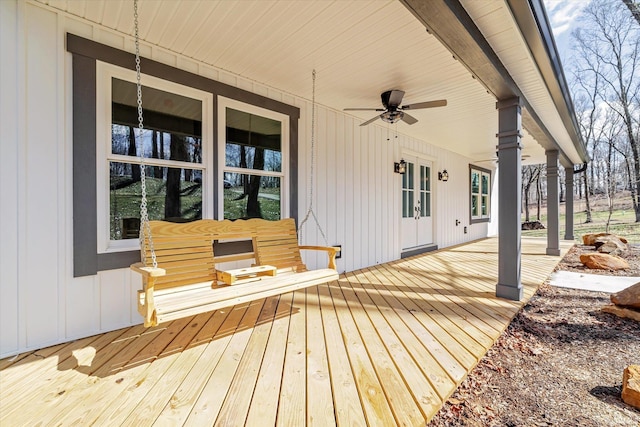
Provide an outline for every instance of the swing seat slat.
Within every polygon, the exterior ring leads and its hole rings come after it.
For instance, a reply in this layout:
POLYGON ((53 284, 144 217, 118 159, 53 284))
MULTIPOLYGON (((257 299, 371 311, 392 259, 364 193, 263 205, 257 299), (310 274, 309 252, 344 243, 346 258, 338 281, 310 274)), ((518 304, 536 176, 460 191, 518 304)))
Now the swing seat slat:
MULTIPOLYGON (((161 221, 149 221, 157 260, 158 268, 144 267, 141 263, 133 264, 131 268, 142 275, 142 288, 138 293, 138 310, 143 317, 145 326, 154 326, 159 323, 223 308, 328 282, 338 279, 335 262, 335 258, 338 248, 317 246, 298 246, 294 219, 271 221, 258 219, 232 221, 202 220, 186 223, 173 223, 161 221), (253 252, 215 257, 214 242, 228 240, 251 240, 253 252), (328 269, 308 270, 300 254, 300 249, 322 250, 328 253, 328 269), (253 260, 254 268, 227 270, 216 269, 216 265, 226 261, 253 260), (225 279, 229 285, 218 279, 225 279)), ((149 259, 148 241, 144 243, 145 250, 149 259)))

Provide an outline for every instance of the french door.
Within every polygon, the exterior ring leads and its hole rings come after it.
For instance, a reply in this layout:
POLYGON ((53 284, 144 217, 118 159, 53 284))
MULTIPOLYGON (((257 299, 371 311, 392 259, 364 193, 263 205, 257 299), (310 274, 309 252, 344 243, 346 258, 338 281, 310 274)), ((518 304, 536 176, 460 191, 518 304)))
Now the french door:
POLYGON ((418 247, 433 243, 433 227, 432 214, 433 210, 432 183, 432 162, 415 157, 413 158, 405 158, 406 164, 406 171, 402 178, 402 249, 408 249, 418 247))

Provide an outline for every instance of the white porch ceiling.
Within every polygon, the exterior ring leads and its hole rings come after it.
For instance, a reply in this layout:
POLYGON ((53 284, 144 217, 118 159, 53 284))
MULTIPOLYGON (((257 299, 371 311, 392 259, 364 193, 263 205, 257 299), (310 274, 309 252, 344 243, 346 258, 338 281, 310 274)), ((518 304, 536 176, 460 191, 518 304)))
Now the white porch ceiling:
MULTIPOLYGON (((174 0, 139 0, 140 36, 144 43, 154 45, 296 96, 312 99, 311 72, 317 70, 316 100, 325 106, 338 110, 349 107, 380 107, 380 93, 390 89, 400 89, 406 92, 404 104, 447 98, 448 107, 410 111, 420 122, 411 126, 399 122, 397 131, 469 157, 478 163, 495 157, 497 124, 496 101, 449 52, 431 35, 398 0, 351 1, 229 0, 178 1, 174 0)), ((133 32, 133 0, 38 0, 52 7, 131 36, 133 32)), ((525 132, 523 155, 527 155, 526 163, 544 162, 544 150, 525 132)), ((364 121, 373 117, 376 112, 350 113, 364 121)), ((376 125, 386 127, 380 120, 376 125)))
POLYGON ((512 16, 506 1, 488 1, 460 0, 463 6, 507 69, 535 111, 545 124, 551 135, 567 156, 576 164, 581 163, 580 157, 566 128, 555 106, 540 70, 535 64, 532 53, 517 26, 512 16))

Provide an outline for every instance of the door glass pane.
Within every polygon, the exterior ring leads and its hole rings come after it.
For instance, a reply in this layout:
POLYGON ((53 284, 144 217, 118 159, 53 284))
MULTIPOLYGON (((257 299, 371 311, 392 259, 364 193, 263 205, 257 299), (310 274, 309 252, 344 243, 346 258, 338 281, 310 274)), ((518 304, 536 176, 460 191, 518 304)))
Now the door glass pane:
POLYGON ((242 111, 226 108, 226 132, 225 165, 231 167, 253 169, 278 172, 282 171, 282 147, 281 122, 242 111))
POLYGON ((225 177, 223 185, 224 189, 224 219, 253 218, 261 218, 269 220, 276 220, 280 219, 281 205, 281 177, 262 176, 234 173, 225 172, 225 177))
POLYGON ((414 209, 413 196, 414 198, 414 192, 410 190, 403 190, 402 200, 403 204, 403 218, 408 218, 413 217, 414 209))
POLYGON ((156 89, 146 87, 142 88, 144 103, 144 130, 142 134, 142 142, 134 140, 139 137, 138 130, 137 93, 136 84, 112 78, 112 153, 136 157, 141 155, 147 158, 174 160, 196 163, 202 163, 202 101, 156 89))
MULTIPOLYGON (((202 218, 202 170, 145 166, 149 220, 191 221, 202 218)), ((140 179, 140 165, 117 162, 110 162, 110 240, 116 240, 138 238, 140 219, 141 186, 140 179)))
POLYGON ((430 217, 431 215, 431 207, 430 198, 431 194, 428 192, 424 192, 422 193, 421 194, 421 217, 430 217))
POLYGON ((406 177, 406 185, 403 187, 405 188, 413 190, 414 188, 414 164, 408 162, 406 168, 406 172, 404 176, 406 177))
POLYGON ((421 167, 420 182, 421 190, 426 191, 430 191, 430 167, 422 166, 421 167))

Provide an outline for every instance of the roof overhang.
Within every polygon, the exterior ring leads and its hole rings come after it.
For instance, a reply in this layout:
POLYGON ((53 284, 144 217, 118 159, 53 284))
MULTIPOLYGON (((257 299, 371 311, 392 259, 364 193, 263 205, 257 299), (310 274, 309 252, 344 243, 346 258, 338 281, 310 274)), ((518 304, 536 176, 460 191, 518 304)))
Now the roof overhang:
POLYGON ((491 2, 480 2, 469 0, 431 0, 427 2, 419 0, 400 0, 429 31, 436 36, 499 101, 519 96, 523 108, 523 126, 545 150, 559 150, 562 165, 567 167, 588 161, 588 155, 580 134, 572 103, 549 23, 541 0, 510 0, 491 2))

